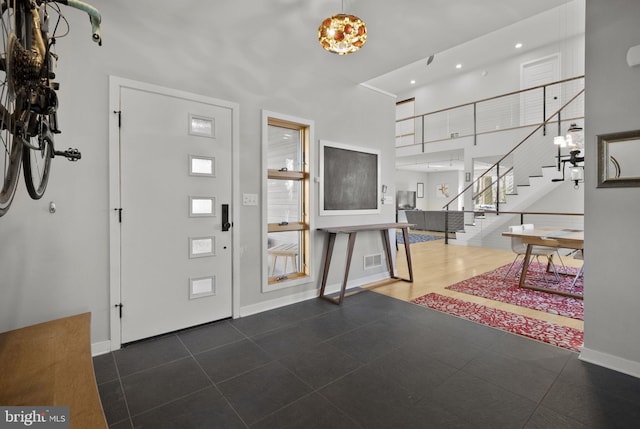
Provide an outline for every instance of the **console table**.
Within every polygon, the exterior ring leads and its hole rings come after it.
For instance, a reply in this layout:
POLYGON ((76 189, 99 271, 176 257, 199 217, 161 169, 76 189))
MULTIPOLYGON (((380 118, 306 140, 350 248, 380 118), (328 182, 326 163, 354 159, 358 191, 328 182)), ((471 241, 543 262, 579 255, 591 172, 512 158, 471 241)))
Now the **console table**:
POLYGON ((69 406, 70 428, 85 428, 98 429, 107 427, 96 383, 91 353, 90 338, 90 312, 55 320, 7 332, 0 334, 0 404, 4 406, 69 406))
POLYGON ((329 234, 329 240, 326 252, 320 292, 319 297, 339 305, 344 300, 350 266, 357 233, 365 231, 380 231, 384 242, 388 268, 391 278, 411 282, 413 282, 412 264, 411 260, 408 228, 415 225, 407 223, 384 223, 382 224, 360 225, 337 227, 318 228, 318 230, 324 231, 329 234), (345 271, 339 297, 331 297, 324 294, 335 242, 337 234, 348 234, 348 240, 345 271), (409 274, 409 280, 395 276, 392 260, 391 245, 388 232, 391 229, 402 229, 403 236, 409 274))

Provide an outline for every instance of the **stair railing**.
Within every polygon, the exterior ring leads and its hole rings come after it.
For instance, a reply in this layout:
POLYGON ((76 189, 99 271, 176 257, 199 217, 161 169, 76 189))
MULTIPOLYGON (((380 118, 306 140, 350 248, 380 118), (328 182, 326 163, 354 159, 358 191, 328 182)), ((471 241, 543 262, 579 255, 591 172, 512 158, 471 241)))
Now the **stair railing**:
MULTIPOLYGON (((448 222, 450 205, 457 201, 461 197, 465 195, 468 190, 473 188, 477 182, 478 182, 488 174, 495 168, 498 176, 496 187, 497 187, 496 196, 499 196, 500 188, 500 177, 503 177, 506 173, 500 176, 500 164, 517 150, 522 147, 525 143, 541 129, 546 129, 547 124, 551 122, 553 118, 557 116, 560 122, 560 113, 586 91, 583 88, 556 111, 537 126, 523 139, 491 166, 484 171, 481 175, 476 178, 460 192, 445 204, 442 208, 446 211, 445 220, 445 244, 448 244, 448 222)), ((496 211, 486 211, 490 213, 500 214, 499 203, 499 197, 495 200, 496 211)), ((492 187, 486 187, 483 192, 474 196, 475 199, 492 187)), ((475 212, 473 211, 463 210, 466 212, 475 212)))

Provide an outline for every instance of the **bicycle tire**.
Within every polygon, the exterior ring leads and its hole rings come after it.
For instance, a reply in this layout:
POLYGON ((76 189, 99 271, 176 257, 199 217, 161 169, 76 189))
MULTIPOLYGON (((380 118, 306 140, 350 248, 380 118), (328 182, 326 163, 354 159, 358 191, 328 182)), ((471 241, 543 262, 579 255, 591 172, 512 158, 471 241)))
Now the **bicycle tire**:
POLYGON ((38 149, 34 149, 27 145, 23 145, 23 153, 22 158, 24 178, 28 193, 32 199, 37 200, 43 196, 47 187, 53 154, 53 140, 49 131, 47 130, 42 132, 42 138, 35 137, 31 139, 37 140, 38 145, 38 149))
POLYGON ((5 153, 3 157, 3 178, 2 189, 0 189, 0 216, 4 215, 8 210, 12 202, 16 191, 21 163, 22 153, 22 145, 19 141, 15 141, 11 133, 3 133, 2 139, 10 140, 4 142, 4 149, 5 153))
POLYGON ((3 153, 0 157, 2 175, 2 187, 0 191, 0 216, 6 214, 13 200, 16 191, 22 156, 22 144, 20 139, 15 137, 17 133, 16 116, 16 105, 20 105, 13 92, 10 57, 7 53, 11 51, 10 47, 11 39, 10 35, 15 34, 19 38, 25 35, 22 2, 17 2, 20 6, 15 9, 12 7, 14 3, 10 0, 0 0, 0 24, 4 30, 0 33, 0 143, 0 149, 3 153))

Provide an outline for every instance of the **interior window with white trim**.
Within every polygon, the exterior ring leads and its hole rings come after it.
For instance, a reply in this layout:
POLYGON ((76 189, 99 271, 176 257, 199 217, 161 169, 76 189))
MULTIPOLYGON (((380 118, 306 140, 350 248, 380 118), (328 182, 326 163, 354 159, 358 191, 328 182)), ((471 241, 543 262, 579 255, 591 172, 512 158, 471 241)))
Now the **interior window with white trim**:
POLYGON ((309 276, 309 168, 308 164, 309 146, 309 125, 286 121, 281 119, 268 117, 268 144, 266 152, 267 174, 267 192, 266 196, 267 216, 267 243, 268 285, 276 285, 309 276))

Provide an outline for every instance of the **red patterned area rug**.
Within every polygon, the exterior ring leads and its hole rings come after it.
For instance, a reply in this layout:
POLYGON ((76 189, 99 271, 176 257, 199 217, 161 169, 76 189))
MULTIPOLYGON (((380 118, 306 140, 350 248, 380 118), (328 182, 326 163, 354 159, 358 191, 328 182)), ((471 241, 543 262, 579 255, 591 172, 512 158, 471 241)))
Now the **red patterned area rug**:
POLYGON ((577 329, 554 324, 549 322, 543 321, 474 303, 467 302, 435 293, 431 293, 412 300, 413 303, 472 321, 544 342, 560 347, 575 351, 579 351, 583 343, 584 333, 577 329))
MULTIPOLYGON (((518 287, 519 277, 514 274, 515 267, 506 279, 504 278, 509 266, 509 264, 491 271, 446 287, 447 289, 520 306, 576 319, 583 320, 584 309, 583 300, 550 293, 537 291, 518 287)), ((546 264, 531 263, 527 275, 527 283, 543 288, 554 290, 569 291, 579 295, 583 295, 583 281, 581 276, 572 288, 572 283, 578 268, 566 267, 566 275, 559 275, 560 282, 556 281, 555 276, 551 273, 546 273, 547 281, 542 278, 546 264)))

